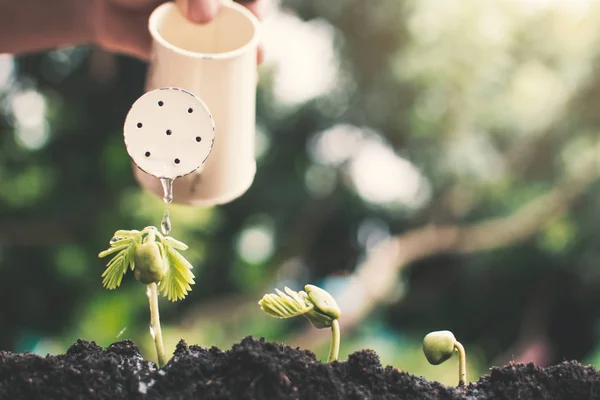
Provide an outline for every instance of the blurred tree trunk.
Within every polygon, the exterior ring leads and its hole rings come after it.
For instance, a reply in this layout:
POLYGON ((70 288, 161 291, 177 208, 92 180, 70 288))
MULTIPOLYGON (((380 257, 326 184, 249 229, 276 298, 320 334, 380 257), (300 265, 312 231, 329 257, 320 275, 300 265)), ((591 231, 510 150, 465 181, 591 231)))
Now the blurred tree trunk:
MULTIPOLYGON (((597 149, 590 149, 588 153, 584 154, 569 167, 562 180, 551 190, 525 204, 510 216, 493 219, 464 226, 439 226, 431 225, 415 229, 385 241, 372 250, 366 259, 358 268, 337 298, 343 313, 339 323, 343 332, 351 331, 371 312, 380 304, 388 302, 397 286, 398 276, 405 267, 418 260, 438 254, 447 253, 466 254, 506 247, 522 242, 535 234, 548 223, 564 214, 572 203, 599 177, 599 164, 595 154, 597 149)), ((291 340, 292 345, 308 348, 313 348, 328 340, 328 336, 317 330, 308 328, 291 340)))

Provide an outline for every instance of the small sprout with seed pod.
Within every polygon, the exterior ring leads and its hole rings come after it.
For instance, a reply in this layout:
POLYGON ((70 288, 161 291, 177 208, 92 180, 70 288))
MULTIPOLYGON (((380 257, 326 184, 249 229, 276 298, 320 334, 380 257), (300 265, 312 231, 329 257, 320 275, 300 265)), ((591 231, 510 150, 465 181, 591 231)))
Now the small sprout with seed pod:
POLYGON ((452 332, 446 330, 444 331, 435 331, 427 334, 423 340, 423 351, 429 363, 433 365, 439 365, 452 357, 454 351, 458 351, 459 363, 459 385, 462 385, 466 384, 466 355, 465 350, 461 343, 458 342, 452 332))
POLYGON ((159 293, 166 297, 172 302, 185 298, 194 283, 194 276, 191 270, 193 266, 176 250, 186 250, 189 246, 169 236, 163 236, 154 226, 148 226, 141 231, 133 230, 129 231, 123 230, 116 231, 109 243, 110 247, 97 255, 102 258, 110 255, 114 255, 107 265, 102 277, 102 283, 105 288, 112 290, 120 286, 123 276, 127 272, 128 268, 132 270, 136 279, 147 286, 147 295, 149 300, 151 319, 150 330, 156 346, 159 367, 165 366, 166 362, 159 317, 158 298, 159 293))
POLYGON ((338 359, 340 342, 340 335, 339 320, 341 313, 340 309, 335 300, 328 292, 314 285, 305 285, 305 291, 296 292, 286 287, 284 289, 286 294, 275 288, 276 294, 266 294, 258 303, 263 311, 272 317, 281 318, 287 318, 302 315, 308 319, 314 327, 320 329, 327 328, 331 328, 332 336, 328 360, 329 363, 338 359))

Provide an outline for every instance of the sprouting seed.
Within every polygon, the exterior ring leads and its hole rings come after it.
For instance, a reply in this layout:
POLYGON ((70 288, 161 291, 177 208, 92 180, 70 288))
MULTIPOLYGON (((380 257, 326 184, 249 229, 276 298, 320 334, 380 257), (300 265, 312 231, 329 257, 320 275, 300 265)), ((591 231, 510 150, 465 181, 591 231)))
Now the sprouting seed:
POLYGON ((191 264, 176 250, 187 250, 187 245, 169 236, 163 236, 154 226, 148 226, 141 231, 133 230, 129 231, 123 230, 116 231, 109 243, 110 247, 99 254, 100 258, 113 255, 102 275, 102 283, 105 288, 112 290, 120 286, 122 279, 128 268, 132 270, 136 279, 147 286, 147 295, 149 300, 151 323, 154 333, 153 337, 156 348, 159 367, 165 366, 166 362, 159 317, 158 300, 159 293, 173 301, 183 299, 191 289, 191 285, 195 283, 191 264))
POLYGON ((341 311, 334 298, 326 291, 314 285, 305 285, 305 291, 296 292, 285 286, 285 293, 275 288, 276 294, 266 294, 259 302, 261 309, 270 316, 278 318, 287 318, 302 315, 308 319, 314 327, 321 329, 330 327, 332 335, 328 360, 330 362, 337 360, 339 355, 340 337, 339 319, 341 315, 341 311))
POLYGON ((439 365, 452 357, 454 351, 458 351, 459 363, 459 385, 463 385, 466 384, 466 353, 462 344, 458 342, 452 332, 445 330, 443 331, 435 331, 426 335, 423 341, 423 351, 429 363, 433 365, 439 365))

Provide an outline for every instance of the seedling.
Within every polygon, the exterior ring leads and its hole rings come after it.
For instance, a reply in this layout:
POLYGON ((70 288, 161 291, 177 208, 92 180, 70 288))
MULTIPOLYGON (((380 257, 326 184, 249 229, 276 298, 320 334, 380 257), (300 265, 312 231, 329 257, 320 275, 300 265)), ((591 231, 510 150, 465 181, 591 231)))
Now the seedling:
POLYGON ((423 351, 429 363, 433 365, 439 365, 452 357, 454 351, 458 351, 459 363, 459 385, 463 385, 466 384, 466 355, 465 350, 462 344, 458 342, 452 332, 446 330, 432 332, 426 335, 423 341, 423 351))
POLYGON ((258 303, 263 311, 269 315, 278 318, 288 318, 302 315, 308 319, 314 327, 321 329, 329 327, 331 328, 332 337, 329 350, 328 363, 338 359, 340 342, 340 335, 339 320, 341 313, 340 309, 335 300, 328 292, 314 285, 305 285, 305 291, 296 292, 285 286, 286 294, 275 288, 276 294, 266 294, 258 303))
POLYGON ((110 242, 110 247, 98 254, 100 258, 117 253, 108 263, 106 269, 102 275, 102 283, 105 288, 112 290, 120 286, 123 276, 127 271, 128 267, 132 270, 136 279, 147 286, 147 296, 149 301, 151 320, 150 329, 156 348, 159 367, 165 366, 166 362, 159 317, 158 298, 158 292, 173 302, 184 298, 191 289, 190 285, 195 283, 191 264, 176 250, 186 250, 188 246, 172 237, 164 236, 154 226, 148 226, 141 231, 133 230, 117 230, 110 242))

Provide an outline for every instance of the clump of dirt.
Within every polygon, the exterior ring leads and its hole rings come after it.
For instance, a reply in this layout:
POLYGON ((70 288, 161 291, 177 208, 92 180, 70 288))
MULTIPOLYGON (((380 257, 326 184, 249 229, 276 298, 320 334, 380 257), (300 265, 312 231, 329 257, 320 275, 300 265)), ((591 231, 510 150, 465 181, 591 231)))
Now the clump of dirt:
POLYGON ((349 355, 348 360, 326 364, 319 362, 312 352, 277 343, 247 337, 227 351, 212 347, 188 346, 183 340, 178 344, 173 357, 164 368, 158 370, 153 362, 143 360, 136 345, 128 340, 117 342, 105 349, 83 340, 75 342, 64 355, 42 357, 28 353, 18 354, 0 351, 0 399, 194 399, 213 400, 238 399, 242 400, 313 399, 341 400, 364 399, 560 399, 600 399, 599 375, 593 367, 585 367, 575 362, 567 362, 547 368, 539 368, 532 365, 516 364, 495 368, 477 382, 460 388, 450 387, 402 372, 390 366, 383 367, 377 354, 371 350, 361 350, 349 355))
POLYGON ((295 348, 285 345, 247 337, 226 352, 214 347, 208 349, 197 346, 186 346, 184 342, 180 342, 171 361, 164 369, 167 375, 156 377, 156 382, 148 392, 150 398, 162 398, 180 390, 188 395, 195 394, 204 399, 396 399, 429 399, 452 398, 453 389, 395 370, 391 367, 383 368, 376 353, 369 350, 358 351, 350 355, 347 362, 320 363, 312 352, 295 348))
POLYGON ((30 353, 16 354, 0 351, 0 399, 110 399, 124 399, 139 392, 139 388, 157 371, 154 363, 143 359, 136 345, 130 339, 112 344, 105 350, 95 344, 80 339, 70 347, 65 355, 41 357, 30 353))
POLYGON ((476 383, 471 384, 467 389, 468 395, 478 399, 558 399, 564 400, 587 399, 600 399, 600 374, 593 366, 584 366, 577 362, 572 361, 545 368, 536 367, 533 363, 525 364, 511 364, 501 367, 492 368, 490 374, 484 376, 476 383))

